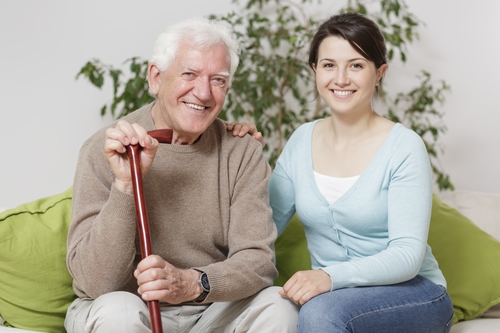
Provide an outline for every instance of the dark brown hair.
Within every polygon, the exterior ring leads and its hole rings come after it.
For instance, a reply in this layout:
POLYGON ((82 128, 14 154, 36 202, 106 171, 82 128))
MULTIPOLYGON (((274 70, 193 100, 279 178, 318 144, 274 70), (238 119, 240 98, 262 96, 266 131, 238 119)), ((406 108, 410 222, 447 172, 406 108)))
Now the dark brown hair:
POLYGON ((387 64, 387 49, 385 44, 385 40, 377 24, 365 16, 352 12, 345 13, 332 16, 322 23, 315 34, 310 44, 309 57, 309 64, 314 70, 313 65, 317 65, 319 46, 325 38, 332 36, 337 36, 342 38, 349 42, 354 49, 368 60, 374 62, 376 69, 380 68, 383 64, 387 64))

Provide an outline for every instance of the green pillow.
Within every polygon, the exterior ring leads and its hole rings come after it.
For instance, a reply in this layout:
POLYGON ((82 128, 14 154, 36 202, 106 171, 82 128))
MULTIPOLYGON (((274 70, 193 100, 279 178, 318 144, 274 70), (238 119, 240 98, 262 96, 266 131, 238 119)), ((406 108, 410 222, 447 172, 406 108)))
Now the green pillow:
POLYGON ((456 210, 443 203, 438 197, 434 195, 431 221, 428 242, 447 281, 447 289, 454 305, 454 315, 453 322, 472 319, 480 315, 494 305, 500 302, 500 242, 482 230, 467 218, 456 210))
POLYGON ((286 281, 296 272, 300 270, 311 270, 311 261, 309 252, 307 248, 307 243, 304 229, 296 214, 295 214, 283 232, 278 238, 275 244, 276 258, 276 265, 280 275, 274 280, 274 285, 279 286, 283 286, 286 281))
POLYGON ((66 242, 68 229, 71 221, 71 210, 72 188, 63 193, 34 201, 0 213, 0 315, 5 321, 4 325, 24 329, 54 333, 66 332, 63 325, 67 308, 76 297, 72 288, 72 279, 68 272, 66 264, 66 242))

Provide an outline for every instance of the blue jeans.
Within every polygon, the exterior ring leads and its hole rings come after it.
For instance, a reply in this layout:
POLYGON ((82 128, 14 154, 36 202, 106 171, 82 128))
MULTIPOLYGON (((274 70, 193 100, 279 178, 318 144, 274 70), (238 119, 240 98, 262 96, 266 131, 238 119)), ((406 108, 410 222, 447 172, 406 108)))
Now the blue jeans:
POLYGON ((451 323, 453 316, 453 308, 451 300, 444 287, 437 285, 429 280, 420 276, 417 276, 411 280, 398 284, 386 286, 375 286, 339 289, 316 296, 303 305, 299 314, 298 333, 327 333, 331 332, 354 333, 448 333, 451 328, 451 323))

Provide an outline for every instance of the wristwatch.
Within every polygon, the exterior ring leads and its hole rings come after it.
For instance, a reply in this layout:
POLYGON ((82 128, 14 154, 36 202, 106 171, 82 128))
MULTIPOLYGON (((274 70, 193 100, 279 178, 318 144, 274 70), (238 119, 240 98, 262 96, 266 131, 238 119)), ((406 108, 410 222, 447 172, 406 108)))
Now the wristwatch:
POLYGON ((197 271, 201 273, 201 274, 198 281, 199 284, 203 290, 201 294, 194 300, 194 302, 199 303, 203 302, 207 296, 210 291, 210 285, 207 274, 201 270, 195 269, 197 271))

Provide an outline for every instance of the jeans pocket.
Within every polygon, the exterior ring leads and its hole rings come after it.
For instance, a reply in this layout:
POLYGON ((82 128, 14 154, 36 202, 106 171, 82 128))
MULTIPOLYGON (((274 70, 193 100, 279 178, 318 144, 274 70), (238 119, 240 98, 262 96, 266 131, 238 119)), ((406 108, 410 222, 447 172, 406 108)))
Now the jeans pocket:
POLYGON ((452 325, 453 317, 453 315, 450 320, 448 322, 445 327, 444 333, 449 333, 451 329, 452 325))

